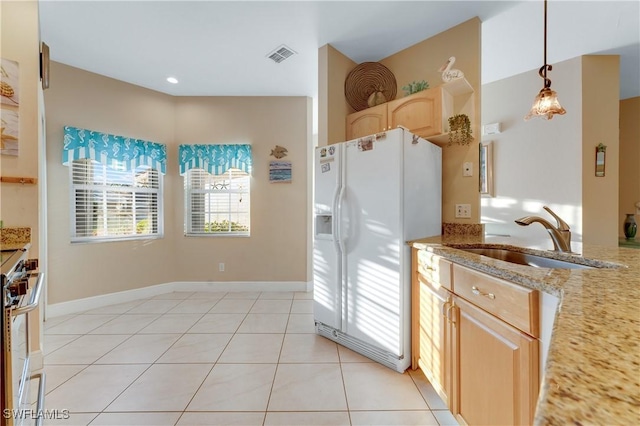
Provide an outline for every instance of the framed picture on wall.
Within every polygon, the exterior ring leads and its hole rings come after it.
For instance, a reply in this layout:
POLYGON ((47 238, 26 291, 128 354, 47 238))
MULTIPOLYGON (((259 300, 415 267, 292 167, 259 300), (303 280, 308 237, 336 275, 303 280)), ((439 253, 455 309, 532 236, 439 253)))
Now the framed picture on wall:
POLYGON ((494 197, 493 172, 493 146, 492 142, 484 144, 480 143, 479 164, 479 186, 480 194, 483 196, 494 197))
POLYGON ((42 88, 45 89, 49 88, 49 78, 50 60, 50 56, 49 47, 46 43, 42 42, 41 44, 40 65, 40 72, 41 78, 42 88))
POLYGON ((271 161, 269 167, 269 179, 270 183, 291 183, 292 179, 292 165, 290 161, 278 160, 280 161, 271 161))
POLYGON ((15 156, 19 156, 19 115, 17 110, 13 110, 2 108, 0 111, 0 120, 1 124, 0 128, 1 132, 0 147, 0 154, 4 155, 15 156))
POLYGON ((2 104, 17 108, 19 105, 19 66, 18 62, 4 58, 0 58, 0 86, 1 102, 2 104))

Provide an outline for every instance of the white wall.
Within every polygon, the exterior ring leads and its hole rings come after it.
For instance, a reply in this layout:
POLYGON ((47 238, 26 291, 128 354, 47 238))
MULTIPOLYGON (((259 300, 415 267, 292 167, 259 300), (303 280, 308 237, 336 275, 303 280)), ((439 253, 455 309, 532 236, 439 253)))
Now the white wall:
POLYGON ((554 65, 550 76, 553 82, 552 87, 558 92, 560 101, 567 113, 549 120, 533 119, 525 123, 523 118, 530 108, 534 98, 543 85, 543 81, 534 70, 482 86, 482 110, 483 124, 501 122, 502 132, 496 135, 483 136, 482 143, 493 142, 494 150, 494 197, 483 197, 481 201, 482 210, 481 219, 487 234, 507 234, 523 241, 525 245, 551 250, 553 246, 545 229, 537 223, 524 227, 515 224, 513 220, 528 215, 538 215, 555 222, 541 207, 547 205, 571 226, 573 241, 582 241, 582 157, 581 110, 582 88, 580 76, 581 68, 580 57, 554 65))
MULTIPOLYGON (((565 1, 549 0, 548 5, 548 63, 554 64, 563 60, 589 54, 613 54, 607 50, 610 45, 623 46, 626 60, 638 62, 640 55, 638 45, 640 38, 640 1, 565 1)), ((487 84, 541 67, 543 60, 543 1, 526 1, 482 23, 482 84, 487 84)), ((620 93, 629 93, 637 97, 640 93, 640 69, 635 65, 635 76, 629 76, 623 81, 630 81, 633 87, 620 86, 620 93)))
MULTIPOLYGON (((494 148, 494 197, 482 197, 482 222, 487 233, 513 236, 517 244, 552 250, 553 245, 544 227, 536 223, 523 227, 515 224, 513 220, 526 215, 540 216, 555 224, 555 220, 541 208, 546 204, 570 225, 573 242, 617 246, 618 198, 618 99, 618 57, 610 55, 588 55, 555 64, 549 76, 553 82, 552 86, 567 113, 549 120, 535 119, 525 122, 523 117, 531 106, 534 97, 543 85, 543 81, 534 70, 482 86, 482 102, 483 124, 499 122, 503 125, 501 134, 483 136, 483 143, 493 142, 494 148), (595 148, 600 141, 608 145, 606 177, 595 177, 595 148)), ((580 251, 580 244, 574 244, 574 251, 580 251)))

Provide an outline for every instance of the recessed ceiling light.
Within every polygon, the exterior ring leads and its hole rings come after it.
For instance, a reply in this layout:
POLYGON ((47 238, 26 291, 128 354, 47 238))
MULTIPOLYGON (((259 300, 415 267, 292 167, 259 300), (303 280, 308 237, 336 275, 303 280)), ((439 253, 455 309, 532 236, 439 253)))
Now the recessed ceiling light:
POLYGON ((166 79, 169 83, 176 84, 178 83, 178 80, 174 77, 169 77, 166 79))

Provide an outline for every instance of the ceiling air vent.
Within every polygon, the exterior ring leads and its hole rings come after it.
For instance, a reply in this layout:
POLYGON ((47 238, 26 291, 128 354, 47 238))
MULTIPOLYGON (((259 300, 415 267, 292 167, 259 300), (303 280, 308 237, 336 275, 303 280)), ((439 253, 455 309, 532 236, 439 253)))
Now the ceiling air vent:
POLYGON ((277 63, 281 63, 282 62, 296 53, 295 51, 284 45, 280 46, 273 51, 267 55, 267 57, 277 63))

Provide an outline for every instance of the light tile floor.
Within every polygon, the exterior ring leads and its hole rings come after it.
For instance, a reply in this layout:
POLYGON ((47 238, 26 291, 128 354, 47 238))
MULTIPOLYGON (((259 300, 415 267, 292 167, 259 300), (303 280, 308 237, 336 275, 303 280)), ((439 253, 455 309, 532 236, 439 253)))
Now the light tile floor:
POLYGON ((45 420, 45 424, 66 425, 443 425, 458 424, 419 370, 399 374, 326 339, 314 334, 312 294, 295 292, 265 293, 254 292, 220 293, 176 292, 52 319, 45 322, 44 359, 47 378, 45 409, 51 412, 69 410, 69 419, 45 420))

